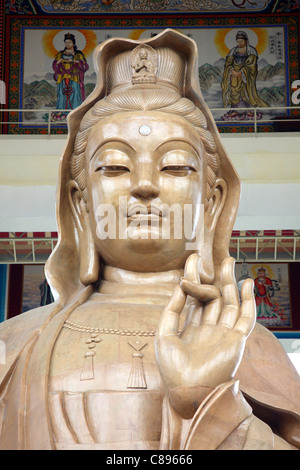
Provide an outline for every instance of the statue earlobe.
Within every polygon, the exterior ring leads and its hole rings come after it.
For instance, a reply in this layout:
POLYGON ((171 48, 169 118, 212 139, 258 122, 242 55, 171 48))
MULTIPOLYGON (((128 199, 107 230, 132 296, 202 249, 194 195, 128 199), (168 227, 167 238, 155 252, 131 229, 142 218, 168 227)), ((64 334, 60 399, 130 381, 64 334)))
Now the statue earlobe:
POLYGON ((214 245, 215 231, 227 197, 227 185, 225 180, 219 178, 216 181, 212 191, 210 199, 205 210, 204 219, 204 241, 199 254, 201 259, 200 281, 204 284, 212 284, 215 278, 214 259, 214 245))
POLYGON ((79 274, 81 283, 86 286, 97 282, 99 278, 100 268, 100 263, 99 256, 96 250, 89 222, 89 218, 85 202, 84 202, 81 190, 76 182, 73 180, 68 183, 68 199, 77 231, 79 240, 79 274))

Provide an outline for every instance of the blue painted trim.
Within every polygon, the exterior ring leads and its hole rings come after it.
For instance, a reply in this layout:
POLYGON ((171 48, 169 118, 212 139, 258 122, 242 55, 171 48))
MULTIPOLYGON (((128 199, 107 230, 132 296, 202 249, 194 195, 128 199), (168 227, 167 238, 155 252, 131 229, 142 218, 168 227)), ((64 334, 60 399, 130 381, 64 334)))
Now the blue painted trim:
POLYGON ((286 339, 300 338, 300 331, 282 332, 276 332, 272 331, 273 334, 279 339, 288 338, 286 339))

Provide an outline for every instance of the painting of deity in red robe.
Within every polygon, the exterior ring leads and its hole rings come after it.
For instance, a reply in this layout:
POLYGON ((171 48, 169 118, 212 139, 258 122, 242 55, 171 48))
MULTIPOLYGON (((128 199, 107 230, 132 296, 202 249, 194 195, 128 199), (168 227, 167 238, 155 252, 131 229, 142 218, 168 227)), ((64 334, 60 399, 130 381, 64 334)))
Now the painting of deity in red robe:
POLYGON ((290 294, 289 271, 288 263, 247 263, 244 259, 243 263, 236 262, 235 273, 237 281, 237 286, 240 293, 242 285, 247 278, 252 278, 254 282, 254 293, 256 302, 257 318, 257 322, 268 328, 292 328, 292 318, 290 294))
POLYGON ((264 267, 260 267, 257 271, 257 276, 254 281, 255 291, 255 297, 257 309, 257 319, 271 320, 272 318, 277 319, 278 316, 276 310, 277 310, 277 306, 273 304, 271 299, 274 295, 274 291, 278 289, 277 283, 270 279, 266 274, 266 270, 264 267))

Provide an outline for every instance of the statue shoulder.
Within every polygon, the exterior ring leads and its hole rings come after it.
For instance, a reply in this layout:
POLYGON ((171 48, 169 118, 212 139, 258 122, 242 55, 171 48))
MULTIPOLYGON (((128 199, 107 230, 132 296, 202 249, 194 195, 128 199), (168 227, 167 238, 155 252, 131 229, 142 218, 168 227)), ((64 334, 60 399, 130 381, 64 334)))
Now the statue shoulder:
POLYGON ((278 365, 284 366, 289 368, 291 364, 290 360, 282 345, 275 334, 259 323, 256 323, 255 327, 247 340, 245 352, 244 356, 250 360, 259 362, 263 361, 264 365, 268 365, 269 367, 278 365))
POLYGON ((57 304, 55 302, 50 304, 33 309, 16 316, 1 323, 0 324, 0 339, 5 336, 5 337, 17 334, 21 329, 22 335, 27 331, 31 331, 41 326, 53 310, 57 304))
POLYGON ((243 358, 237 373, 237 378, 240 380, 241 390, 259 402, 268 404, 283 409, 289 410, 300 416, 299 393, 300 395, 300 377, 280 342, 273 333, 257 322, 256 326, 248 338, 243 358))
POLYGON ((53 303, 48 305, 31 310, 5 321, 0 324, 0 369, 5 369, 10 366, 24 346, 30 339, 36 330, 38 330, 45 322, 49 317, 55 308, 57 308, 57 303, 53 303))

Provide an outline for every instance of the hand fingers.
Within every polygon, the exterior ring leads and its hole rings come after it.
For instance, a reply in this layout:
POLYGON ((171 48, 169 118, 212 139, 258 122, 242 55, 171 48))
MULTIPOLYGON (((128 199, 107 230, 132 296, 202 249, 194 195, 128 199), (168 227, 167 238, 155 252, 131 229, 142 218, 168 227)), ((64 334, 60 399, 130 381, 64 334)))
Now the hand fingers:
POLYGON ((221 267, 220 280, 221 278, 223 301, 223 310, 220 319, 219 323, 229 328, 233 328, 239 316, 240 310, 238 290, 237 288, 234 269, 235 263, 234 258, 230 257, 224 260, 221 267))
POLYGON ((180 315, 185 305, 186 299, 186 294, 178 284, 175 289, 173 294, 168 304, 162 313, 160 321, 158 327, 157 332, 157 336, 176 335, 179 329, 180 315))
POLYGON ((201 324, 204 324, 215 325, 218 323, 222 310, 222 298, 220 297, 212 301, 207 305, 204 307, 201 319, 201 324))
POLYGON ((222 287, 222 292, 225 304, 226 305, 230 305, 239 306, 239 300, 238 291, 236 283, 235 274, 234 267, 235 269, 235 262, 234 258, 230 257, 224 260, 221 267, 221 271, 220 276, 222 287))
POLYGON ((188 309, 184 328, 188 325, 196 327, 203 323, 216 324, 219 318, 221 310, 221 304, 220 300, 221 294, 218 288, 212 285, 201 285, 199 271, 200 273, 200 258, 198 254, 192 254, 187 260, 184 273, 184 277, 181 281, 181 285, 186 294, 190 296, 187 303, 188 305, 188 309), (203 304, 205 305, 203 309, 203 304))
POLYGON ((216 286, 212 285, 205 285, 197 284, 186 279, 182 277, 180 284, 186 294, 197 299, 201 302, 209 302, 215 300, 221 296, 220 290, 216 286))
POLYGON ((187 326, 193 326, 197 327, 199 326, 203 308, 201 304, 195 299, 191 298, 188 303, 188 309, 187 307, 186 317, 184 323, 182 332, 183 331, 184 331, 187 326))
POLYGON ((241 311, 240 316, 235 326, 235 330, 241 331, 247 337, 251 332, 255 324, 256 320, 256 307, 254 293, 254 284, 253 280, 249 278, 249 279, 245 280, 242 286, 241 293, 241 311))
POLYGON ((181 286, 187 295, 191 296, 192 298, 188 305, 188 310, 185 325, 199 326, 200 322, 202 323, 217 324, 221 310, 221 295, 220 291, 216 286, 196 284, 185 279, 181 279, 181 286), (206 304, 204 308, 202 308, 203 303, 206 304))
POLYGON ((183 289, 186 293, 192 297, 196 298, 200 302, 206 305, 202 308, 200 307, 198 302, 198 308, 190 307, 190 311, 188 314, 186 323, 194 326, 198 326, 201 324, 207 324, 216 325, 219 319, 222 307, 221 294, 220 290, 216 286, 212 285, 199 285, 190 282, 185 279, 181 279, 181 285, 183 289))
POLYGON ((198 254, 197 253, 193 253, 187 258, 184 269, 184 278, 189 281, 193 282, 197 284, 200 284, 199 266, 200 258, 198 254))
MULTIPOLYGON (((187 282, 196 286, 200 285, 199 266, 200 257, 197 253, 193 253, 187 258, 184 269, 184 283, 187 282)), ((199 326, 199 323, 202 309, 196 294, 196 296, 191 295, 191 296, 187 298, 187 312, 185 321, 183 329, 188 325, 199 326)), ((185 293, 189 296, 189 291, 185 293)), ((180 286, 185 290, 183 285, 180 286)))

